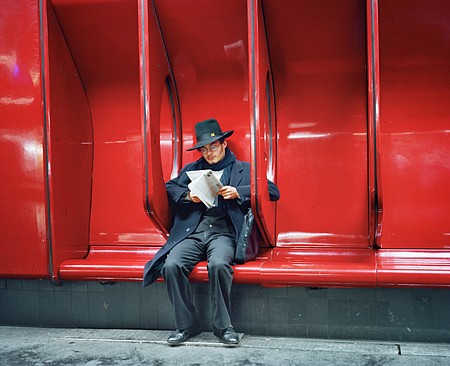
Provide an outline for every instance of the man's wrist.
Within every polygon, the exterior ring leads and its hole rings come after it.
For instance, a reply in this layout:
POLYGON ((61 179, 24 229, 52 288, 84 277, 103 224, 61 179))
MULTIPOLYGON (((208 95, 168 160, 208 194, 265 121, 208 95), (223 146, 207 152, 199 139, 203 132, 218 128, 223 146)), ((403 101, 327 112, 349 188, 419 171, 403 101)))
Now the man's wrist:
POLYGON ((184 202, 188 202, 192 201, 190 197, 189 191, 187 191, 182 197, 182 201, 184 202))

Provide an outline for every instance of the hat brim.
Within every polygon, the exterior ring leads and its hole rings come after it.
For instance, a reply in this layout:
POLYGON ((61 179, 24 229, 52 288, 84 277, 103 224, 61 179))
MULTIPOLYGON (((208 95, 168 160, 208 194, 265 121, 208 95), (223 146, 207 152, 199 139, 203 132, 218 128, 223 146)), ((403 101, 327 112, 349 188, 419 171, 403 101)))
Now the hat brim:
POLYGON ((219 140, 223 138, 226 138, 230 136, 234 133, 234 129, 230 131, 224 132, 208 138, 202 140, 198 142, 197 143, 196 145, 186 150, 189 151, 190 151, 198 149, 206 145, 210 144, 215 141, 219 140))

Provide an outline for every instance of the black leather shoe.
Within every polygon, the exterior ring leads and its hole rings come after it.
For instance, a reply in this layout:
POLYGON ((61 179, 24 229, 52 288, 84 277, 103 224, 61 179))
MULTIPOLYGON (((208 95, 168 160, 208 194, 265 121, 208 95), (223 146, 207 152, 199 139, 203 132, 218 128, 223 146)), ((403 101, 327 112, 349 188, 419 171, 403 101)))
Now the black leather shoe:
POLYGON ((178 345, 188 340, 189 339, 198 335, 202 332, 201 326, 197 324, 194 324, 194 325, 184 330, 176 330, 171 334, 167 340, 167 342, 171 345, 178 345))
POLYGON ((232 345, 236 345, 238 344, 240 340, 238 335, 233 328, 234 327, 230 325, 228 328, 224 329, 219 329, 215 328, 213 329, 214 335, 218 337, 222 342, 222 343, 232 345))

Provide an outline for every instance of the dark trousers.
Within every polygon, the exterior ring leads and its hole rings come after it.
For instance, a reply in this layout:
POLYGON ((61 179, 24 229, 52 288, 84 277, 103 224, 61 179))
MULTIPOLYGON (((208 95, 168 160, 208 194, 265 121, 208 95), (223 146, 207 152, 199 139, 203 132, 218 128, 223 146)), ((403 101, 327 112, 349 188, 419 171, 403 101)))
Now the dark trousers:
POLYGON ((213 326, 219 329, 227 328, 231 323, 230 312, 231 308, 230 297, 233 275, 232 262, 234 261, 235 243, 234 237, 224 223, 223 217, 220 223, 219 218, 205 217, 196 231, 173 248, 166 259, 162 272, 167 284, 168 294, 175 310, 175 322, 177 329, 185 329, 193 325, 196 321, 196 310, 193 302, 192 293, 188 277, 197 263, 206 259, 208 263, 208 272, 211 294, 212 316, 213 326))

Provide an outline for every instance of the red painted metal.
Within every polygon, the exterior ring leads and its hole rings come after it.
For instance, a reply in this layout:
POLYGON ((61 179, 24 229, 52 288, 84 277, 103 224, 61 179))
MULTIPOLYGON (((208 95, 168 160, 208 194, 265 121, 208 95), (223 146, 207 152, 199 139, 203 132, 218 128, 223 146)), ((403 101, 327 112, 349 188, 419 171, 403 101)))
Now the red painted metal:
MULTIPOLYGON (((376 252, 370 249, 341 249, 327 252, 315 249, 298 249, 282 248, 274 249, 264 248, 256 260, 234 267, 234 281, 238 283, 246 283, 261 284, 267 286, 309 286, 346 287, 350 286, 367 287, 373 287, 376 283, 376 275, 375 266, 376 252)), ((76 260, 66 261, 62 267, 64 278, 68 280, 84 279, 105 281, 118 280, 141 280, 143 267, 147 260, 157 252, 155 248, 142 247, 138 248, 123 247, 119 249, 112 246, 93 246, 87 260, 76 260)), ((195 268, 191 275, 190 280, 198 282, 204 282, 208 281, 206 262, 201 262, 195 268)))
MULTIPOLYGON (((228 0, 198 3, 184 0, 57 0, 9 2, 0 15, 1 34, 0 77, 1 211, 0 276, 109 281, 141 279, 143 267, 165 241, 164 233, 170 222, 163 182, 175 174, 181 165, 198 158, 197 152, 184 151, 193 144, 193 123, 205 118, 216 117, 224 129, 237 131, 228 142, 240 159, 253 162, 253 204, 270 247, 263 248, 258 259, 235 267, 235 282, 273 286, 362 287, 385 286, 450 286, 449 228, 445 215, 450 208, 447 192, 450 180, 448 126, 450 111, 449 39, 445 30, 450 18, 450 8, 445 0, 338 0, 287 0, 282 3, 275 0, 228 0), (267 200, 266 177, 275 179, 282 194, 277 206, 267 200)), ((192 281, 207 281, 206 262, 201 262, 191 274, 192 281)))
POLYGON ((45 10, 42 15, 48 19, 44 28, 44 55, 46 104, 45 102, 46 116, 47 156, 51 237, 50 263, 51 277, 57 280, 59 263, 67 259, 85 257, 88 251, 90 210, 92 181, 93 137, 90 110, 85 93, 51 3, 44 3, 45 10))
POLYGON ((379 164, 380 160, 380 152, 379 148, 380 134, 379 108, 380 102, 379 97, 380 93, 379 86, 379 42, 378 9, 378 0, 366 0, 367 25, 366 29, 367 35, 367 75, 368 93, 367 97, 368 107, 367 115, 368 135, 368 168, 369 208, 369 244, 373 247, 380 247, 379 240, 381 235, 382 225, 382 188, 380 180, 381 173, 379 164))
POLYGON ((84 259, 74 259, 63 262, 60 269, 61 275, 65 280, 77 280, 81 279, 103 281, 131 280, 137 281, 142 280, 143 268, 148 259, 154 256, 158 248, 146 246, 140 247, 132 246, 103 245, 99 246, 91 246, 89 256, 84 259))
POLYGON ((284 286, 290 285, 303 286, 309 286, 313 285, 331 287, 372 287, 376 285, 376 252, 369 248, 365 249, 345 248, 337 248, 327 251, 315 248, 275 248, 272 254, 272 260, 265 262, 262 269, 261 284, 268 286, 273 286, 277 285, 284 286))
POLYGON ((153 225, 145 211, 144 184, 144 174, 140 93, 139 54, 139 32, 138 3, 134 0, 104 1, 52 0, 57 16, 87 95, 91 111, 94 134, 94 155, 92 181, 92 201, 90 225, 90 245, 138 245, 142 244, 160 246, 165 242, 160 230, 153 225))
POLYGON ((412 249, 443 248, 450 248, 450 226, 448 218, 450 210, 450 197, 448 193, 450 178, 450 102, 450 60, 450 40, 448 36, 448 27, 450 16, 450 7, 448 1, 401 0, 395 2, 381 1, 379 5, 380 51, 380 145, 381 157, 380 161, 383 208, 383 230, 380 243, 383 248, 408 248, 412 249))
POLYGON ((276 178, 274 166, 276 166, 276 157, 273 153, 276 149, 276 139, 274 134, 276 130, 275 117, 275 111, 272 80, 266 33, 260 0, 248 0, 248 23, 249 55, 249 76, 251 151, 252 206, 255 212, 260 231, 267 243, 273 246, 276 244, 276 202, 270 201, 267 179, 270 179, 276 183, 276 178))
POLYGON ((39 9, 37 1, 4 2, 0 16, 0 205, 0 276, 31 277, 48 277, 48 267, 47 224, 44 165, 44 150, 42 90, 39 9))
POLYGON ((171 68, 166 52, 153 5, 148 9, 146 1, 139 1, 139 18, 141 22, 141 29, 139 33, 140 45, 141 97, 141 119, 143 123, 144 169, 146 207, 150 216, 160 230, 166 235, 170 228, 171 216, 167 197, 165 193, 165 182, 177 175, 181 167, 181 129, 179 111, 179 105, 171 68))
POLYGON ((419 250, 410 248, 406 250, 392 249, 377 250, 377 285, 384 287, 424 287, 428 286, 439 287, 450 287, 450 252, 447 250, 419 250))
POLYGON ((365 2, 356 0, 336 1, 321 0, 317 1, 296 0, 284 1, 282 6, 275 0, 265 0, 263 4, 275 91, 278 144, 278 185, 282 195, 277 208, 277 246, 300 246, 337 247, 349 245, 359 248, 369 248, 368 205, 367 108, 366 33, 366 11, 365 2))
POLYGON ((194 144, 194 123, 213 116, 218 119, 223 130, 236 130, 228 142, 239 159, 249 161, 250 155, 248 64, 247 17, 246 0, 206 1, 196 4, 190 1, 168 0, 154 0, 155 6, 168 55, 172 68, 180 102, 183 138, 182 165, 199 158, 198 151, 188 152, 184 151, 194 144))
MULTIPOLYGON (((64 262, 61 268, 64 278, 68 280, 77 280, 81 278, 89 280, 111 281, 122 280, 132 280, 137 281, 142 280, 143 265, 156 253, 157 249, 153 247, 107 246, 92 246, 88 258, 84 259, 77 259, 64 262)), ((249 262, 244 265, 235 266, 235 272, 234 281, 244 283, 260 283, 260 267, 267 261, 270 254, 269 250, 263 249, 257 259, 253 262, 249 262)), ((191 280, 199 282, 203 282, 208 281, 208 275, 206 262, 200 262, 191 274, 191 280)))

